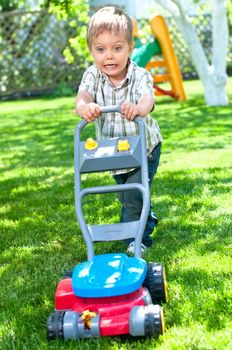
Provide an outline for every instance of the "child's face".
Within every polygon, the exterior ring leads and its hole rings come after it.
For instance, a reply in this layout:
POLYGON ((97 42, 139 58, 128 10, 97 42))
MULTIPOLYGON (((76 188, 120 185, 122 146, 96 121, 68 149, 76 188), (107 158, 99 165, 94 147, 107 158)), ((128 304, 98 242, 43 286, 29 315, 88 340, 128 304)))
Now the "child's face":
POLYGON ((133 48, 134 44, 130 46, 127 41, 123 33, 116 33, 107 31, 98 35, 93 41, 91 47, 91 53, 93 57, 95 64, 99 70, 107 75, 114 84, 121 81, 126 77, 127 69, 127 64, 129 56, 133 48))

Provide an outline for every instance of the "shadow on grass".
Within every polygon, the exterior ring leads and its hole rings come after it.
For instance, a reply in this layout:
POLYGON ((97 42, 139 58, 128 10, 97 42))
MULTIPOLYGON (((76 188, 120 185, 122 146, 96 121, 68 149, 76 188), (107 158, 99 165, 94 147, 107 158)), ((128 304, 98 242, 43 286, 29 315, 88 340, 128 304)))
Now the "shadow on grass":
MULTIPOLYGON (((221 169, 217 168, 203 169, 200 173, 197 171, 190 173, 187 171, 178 171, 166 172, 155 179, 152 201, 154 202, 154 208, 160 220, 157 230, 157 237, 163 245, 160 249, 167 253, 167 248, 171 247, 168 254, 169 258, 175 255, 177 251, 198 240, 205 239, 208 235, 212 234, 220 240, 217 243, 217 249, 222 250, 227 240, 229 241, 231 234, 230 228, 231 223, 227 214, 220 214, 220 206, 215 199, 215 196, 228 193, 228 189, 227 185, 231 183, 231 167, 221 169), (224 225, 222 230, 222 221, 224 225)), ((207 244, 209 250, 213 250, 209 244, 207 244)), ((213 248, 216 242, 212 242, 213 248)), ((167 254, 159 254, 164 257, 167 254)))
POLYGON ((192 105, 184 103, 176 105, 170 103, 170 104, 160 107, 162 108, 157 107, 157 111, 153 115, 157 120, 160 126, 164 139, 165 151, 166 153, 175 151, 184 150, 191 151, 189 150, 210 149, 223 148, 230 144, 230 137, 232 129, 231 114, 232 106, 220 107, 210 107, 203 105, 192 105))
MULTIPOLYGON (((27 112, 23 118, 18 117, 15 121, 13 114, 10 125, 4 128, 4 132, 1 141, 1 147, 3 154, 3 160, 7 165, 3 166, 5 171, 17 168, 21 169, 24 167, 40 167, 45 166, 49 167, 68 166, 73 166, 74 146, 74 130, 77 123, 80 118, 74 117, 69 114, 67 119, 64 112, 61 113, 59 118, 59 111, 57 114, 50 110, 46 111, 46 110, 35 115, 35 111, 27 112)), ((84 129, 82 135, 83 140, 90 136, 94 136, 94 125, 89 125, 88 128, 84 129)))
MULTIPOLYGON (((45 175, 34 177, 29 180, 34 190, 27 188, 28 178, 18 178, 8 179, 4 188, 9 190, 25 185, 24 190, 13 192, 13 196, 5 195, 3 203, 7 209, 4 215, 5 223, 3 227, 4 235, 1 239, 2 254, 1 261, 3 268, 1 275, 1 303, 5 316, 12 324, 15 336, 20 338, 20 342, 36 342, 36 339, 45 339, 46 321, 48 315, 54 307, 53 302, 54 294, 57 282, 63 275, 66 270, 85 259, 86 250, 74 216, 72 174, 62 176, 59 172, 56 180, 56 171, 45 175), (49 186, 40 186, 50 175, 53 179, 49 186), (28 328, 32 333, 28 339, 28 328)), ((169 200, 159 200, 159 207, 164 218, 160 220, 157 235, 157 243, 152 249, 153 253, 152 260, 161 261, 166 265, 169 279, 181 286, 180 300, 172 291, 172 300, 167 307, 167 323, 170 327, 174 324, 189 324, 192 320, 201 322, 202 318, 207 318, 207 325, 209 329, 223 328, 226 303, 219 293, 215 301, 211 301, 209 305, 205 301, 204 289, 223 289, 223 284, 220 276, 217 278, 201 268, 193 268, 185 273, 181 270, 173 270, 169 267, 177 261, 179 252, 185 249, 195 250, 198 254, 203 255, 212 251, 222 252, 230 236, 230 232, 226 224, 222 231, 217 231, 218 218, 213 219, 208 217, 206 213, 214 209, 212 203, 200 198, 206 185, 215 185, 214 176, 216 169, 211 169, 211 175, 208 179, 198 176, 189 179, 187 171, 172 173, 172 182, 169 174, 157 179, 156 186, 160 199, 165 192, 170 195, 169 200), (220 244, 206 242, 204 246, 197 243, 206 238, 209 233, 220 239, 220 244), (194 214, 202 211, 206 216, 205 220, 194 222, 194 214), (213 311, 208 316, 209 309, 213 311)), ((102 207, 94 206, 94 216, 98 217, 101 213, 102 207)), ((221 180, 221 184, 217 182, 219 187, 228 182, 230 178, 226 177, 221 180)), ((106 219, 111 220, 111 212, 105 211, 106 219)), ((110 249, 116 248, 112 243, 110 249)), ((225 220, 222 215, 220 221, 225 220)))
POLYGON ((155 180, 154 188, 155 196, 153 194, 154 208, 160 220, 156 232, 154 245, 147 254, 146 259, 153 261, 161 261, 166 268, 168 281, 170 285, 170 297, 169 304, 165 306, 167 313, 166 322, 169 327, 175 325, 189 325, 193 322, 204 323, 209 331, 223 329, 228 321, 231 313, 230 292, 228 288, 232 276, 229 270, 231 258, 231 246, 232 216, 220 211, 220 202, 217 204, 217 197, 228 193, 228 186, 231 182, 231 167, 225 168, 216 168, 196 170, 191 172, 187 171, 173 171, 161 173, 155 180))
MULTIPOLYGON (((34 111, 27 111, 26 115, 16 116, 12 114, 10 126, 4 128, 4 132, 1 141, 1 148, 7 164, 4 170, 10 170, 16 167, 22 168, 26 166, 46 166, 50 167, 55 166, 72 166, 73 162, 73 136, 77 118, 69 113, 66 114, 67 106, 65 111, 44 110, 36 112, 34 111)), ((177 105, 173 102, 159 110, 153 115, 157 118, 164 136, 165 153, 181 150, 188 151, 198 149, 223 148, 229 144, 232 126, 231 119, 231 106, 221 108, 184 104, 177 105), (173 110, 169 107, 173 105, 173 110), (198 142, 198 137, 201 138, 198 142)), ((90 125, 89 127, 84 129, 82 135, 83 140, 90 136, 94 136, 94 126, 90 125)))
MULTIPOLYGON (((0 294, 1 320, 5 325, 2 332, 4 341, 2 349, 35 349, 43 344, 44 349, 54 345, 46 345, 46 320, 48 315, 54 308, 54 295, 57 282, 63 275, 65 271, 86 258, 86 249, 75 216, 73 186, 73 137, 76 118, 68 118, 61 112, 60 118, 49 109, 42 112, 29 112, 17 119, 14 115, 1 140, 1 145, 3 152, 3 170, 10 175, 2 177, 1 186, 5 190, 1 192, 1 234, 0 238, 1 250, 1 282, 0 294)), ((223 329, 229 302, 227 295, 223 297, 228 275, 220 270, 217 275, 200 266, 193 266, 185 271, 180 263, 188 250, 190 254, 197 255, 201 260, 206 254, 214 253, 226 255, 231 233, 231 221, 226 214, 216 214, 217 203, 209 198, 227 192, 226 186, 231 180, 225 169, 222 177, 218 167, 190 174, 188 170, 167 172, 156 177, 154 192, 158 200, 154 200, 155 208, 160 220, 155 238, 156 242, 148 254, 151 261, 162 261, 166 267, 171 286, 170 304, 164 307, 167 311, 167 325, 198 323, 206 322, 208 329, 223 329)), ((211 141, 203 147, 215 148, 214 139, 219 127, 223 136, 221 146, 226 147, 230 129, 229 118, 229 108, 218 109, 198 106, 198 104, 177 106, 171 103, 167 108, 165 103, 158 119, 166 137, 175 138, 176 132, 184 131, 184 135, 176 138, 175 149, 188 151, 194 148, 199 149, 204 146, 200 143, 184 143, 184 138, 195 130, 193 138, 202 134, 203 129, 210 130, 207 137, 211 141)), ((100 218, 108 222, 112 220, 116 207, 115 200, 111 206, 110 201, 100 200, 100 205, 94 205, 94 199, 91 199, 94 209, 91 214, 90 204, 86 204, 87 215, 100 218)), ((123 249, 121 243, 97 244, 96 251, 100 253, 123 249)), ((86 139, 89 133, 85 128, 82 139, 86 139)), ((90 133, 93 134, 93 125, 89 125, 90 133)), ((91 179, 87 178, 87 185, 91 184, 91 179)), ((62 348, 70 348, 65 343, 62 348)), ((94 347, 95 341, 90 340, 94 347)), ((106 176, 106 181, 112 181, 106 176)))
POLYGON ((170 293, 170 303, 166 305, 167 312, 166 322, 170 328, 174 325, 190 325, 194 322, 198 323, 205 324, 208 331, 216 331, 223 329, 228 321, 231 313, 230 300, 230 295, 226 281, 231 275, 230 273, 216 272, 215 273, 209 272, 205 269, 197 267, 194 267, 172 274, 172 279, 174 280, 172 289, 170 293))

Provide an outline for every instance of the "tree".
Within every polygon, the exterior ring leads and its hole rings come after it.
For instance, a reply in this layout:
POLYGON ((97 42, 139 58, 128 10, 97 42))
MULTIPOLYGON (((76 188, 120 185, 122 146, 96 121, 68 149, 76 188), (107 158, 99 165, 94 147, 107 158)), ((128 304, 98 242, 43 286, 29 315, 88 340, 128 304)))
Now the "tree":
MULTIPOLYGON (((204 5, 208 4, 210 7, 212 15, 212 59, 210 63, 207 58, 203 48, 195 31, 194 25, 190 21, 190 19, 186 11, 186 1, 182 0, 156 0, 157 3, 170 12, 176 22, 178 29, 180 30, 189 50, 193 63, 204 88, 205 101, 208 106, 220 106, 228 104, 228 97, 226 93, 227 74, 226 73, 226 60, 229 43, 229 33, 226 6, 226 0, 215 0, 203 1, 204 5)), ((195 7, 196 13, 199 8, 199 0, 192 0, 192 7, 195 7)))
POLYGON ((23 5, 23 1, 17 0, 1 0, 0 7, 0 12, 4 12, 11 11, 18 9, 19 7, 23 5))
POLYGON ((0 12, 1 16, 0 31, 1 54, 0 55, 0 90, 7 95, 11 91, 30 89, 30 83, 35 87, 41 88, 41 85, 50 86, 54 86, 60 82, 61 89, 68 91, 69 87, 74 85, 74 78, 77 83, 82 75, 87 64, 86 32, 86 27, 89 11, 88 0, 39 0, 35 2, 34 0, 0 0, 0 12), (47 14, 48 10, 53 13, 63 22, 57 28, 57 37, 59 37, 60 45, 56 46, 56 40, 53 41, 52 36, 48 39, 44 37, 54 22, 54 17, 47 14), (60 72, 65 71, 65 79, 61 83, 58 75, 52 84, 51 82, 56 65, 52 62, 60 63, 60 72), (28 16, 25 14, 25 10, 38 10, 28 16), (66 39, 65 29, 70 36, 66 48, 66 39), (61 50, 64 51, 66 62, 63 58, 61 50), (44 69, 48 69, 48 74, 44 75, 44 69), (75 62, 75 65, 68 65, 67 63, 75 62), (46 42, 49 43, 49 47, 45 47, 46 42), (7 12, 17 10, 11 14, 7 12), (45 43, 43 46, 43 39, 45 43))
POLYGON ((81 67, 85 66, 87 62, 91 60, 89 52, 86 45, 86 34, 87 24, 89 17, 89 0, 45 0, 44 3, 49 5, 49 11, 57 15, 59 20, 63 20, 72 19, 69 23, 70 27, 76 28, 76 35, 72 38, 69 39, 69 43, 68 47, 64 50, 64 54, 68 63, 72 64, 75 60, 75 56, 79 58, 79 62, 81 67))
MULTIPOLYGON (((70 27, 76 28, 76 35, 72 38, 69 39, 69 43, 68 47, 64 50, 64 54, 68 63, 73 63, 77 57, 81 66, 85 66, 85 62, 91 60, 89 52, 86 46, 86 29, 89 16, 89 0, 39 0, 36 5, 36 9, 40 8, 48 11, 55 14, 59 20, 64 20, 71 19, 69 23, 70 27)), ((1 0, 0 7, 0 12, 10 11, 18 9, 33 9, 35 5, 30 1, 16 0, 1 0)), ((33 29, 29 34, 29 35, 24 41, 21 46, 23 45, 27 45, 33 33, 33 29)), ((33 23, 34 31, 37 24, 33 23)), ((37 23, 40 23, 40 18, 38 18, 37 23)), ((8 34, 8 35, 12 36, 12 33, 8 34)), ((41 11, 41 17, 43 14, 41 11)))

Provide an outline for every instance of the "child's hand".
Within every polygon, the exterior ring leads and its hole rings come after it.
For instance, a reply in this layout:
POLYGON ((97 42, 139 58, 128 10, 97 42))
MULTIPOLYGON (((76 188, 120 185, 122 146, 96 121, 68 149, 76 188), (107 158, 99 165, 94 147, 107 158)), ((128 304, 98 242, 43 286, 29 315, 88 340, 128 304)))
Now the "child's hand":
POLYGON ((78 107, 78 109, 77 113, 84 119, 88 122, 92 122, 93 121, 101 115, 101 113, 99 105, 93 102, 86 104, 78 107))
POLYGON ((121 106, 121 111, 124 116, 127 120, 134 120, 136 116, 140 115, 140 111, 138 106, 132 103, 124 102, 121 106))

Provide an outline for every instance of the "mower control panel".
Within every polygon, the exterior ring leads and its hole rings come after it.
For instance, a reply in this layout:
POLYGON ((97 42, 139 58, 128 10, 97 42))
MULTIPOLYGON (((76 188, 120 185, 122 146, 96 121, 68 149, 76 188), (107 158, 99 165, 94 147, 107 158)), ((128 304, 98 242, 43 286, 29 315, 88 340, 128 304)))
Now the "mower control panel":
POLYGON ((126 138, 118 138, 98 140, 96 141, 92 138, 88 138, 85 142, 80 142, 79 153, 79 168, 81 173, 96 172, 104 171, 109 170, 124 169, 137 168, 141 166, 140 160, 141 156, 139 151, 140 145, 141 140, 139 135, 137 136, 130 136, 126 138))

